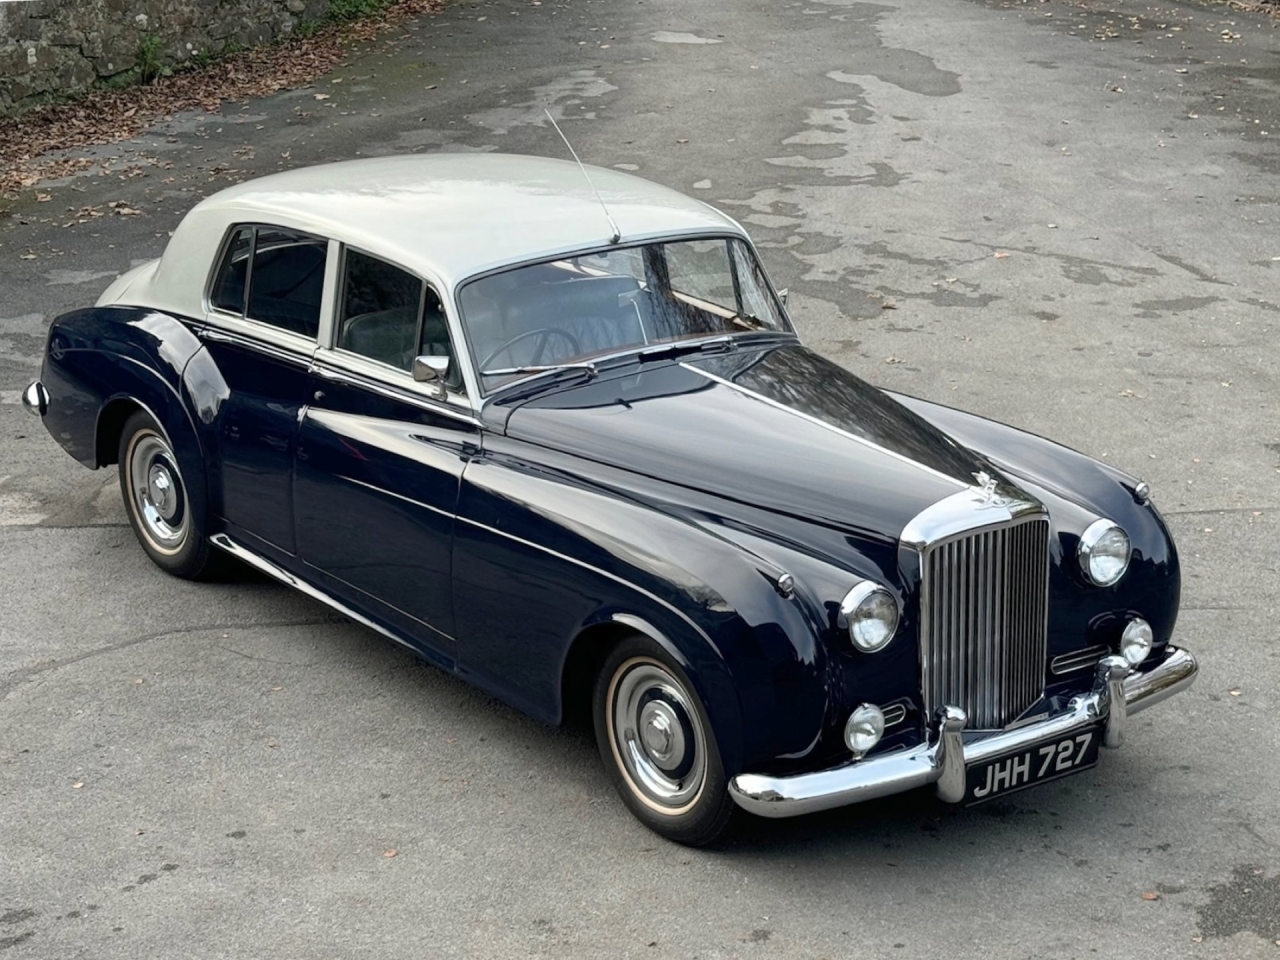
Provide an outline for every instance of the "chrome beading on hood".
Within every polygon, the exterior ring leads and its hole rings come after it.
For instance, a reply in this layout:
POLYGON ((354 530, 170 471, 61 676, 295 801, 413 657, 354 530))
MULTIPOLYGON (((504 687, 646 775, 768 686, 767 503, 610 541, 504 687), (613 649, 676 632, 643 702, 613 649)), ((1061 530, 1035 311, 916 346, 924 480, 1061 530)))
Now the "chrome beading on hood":
POLYGON ((1024 492, 984 472, 974 474, 976 484, 933 504, 914 517, 904 528, 900 536, 902 545, 921 550, 955 536, 986 526, 1004 524, 1035 514, 1047 514, 1045 507, 1024 492))

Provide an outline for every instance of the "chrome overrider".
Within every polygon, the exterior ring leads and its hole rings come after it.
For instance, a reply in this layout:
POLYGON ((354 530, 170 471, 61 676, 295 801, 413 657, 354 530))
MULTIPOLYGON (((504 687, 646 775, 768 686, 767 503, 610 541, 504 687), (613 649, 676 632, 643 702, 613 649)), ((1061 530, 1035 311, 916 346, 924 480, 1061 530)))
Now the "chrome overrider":
POLYGON ((736 803, 753 814, 775 818, 796 816, 851 804, 934 784, 939 799, 956 804, 965 798, 967 766, 1064 736, 1077 729, 1102 722, 1104 746, 1115 748, 1121 744, 1128 715, 1143 710, 1190 686, 1198 672, 1197 660, 1187 651, 1170 645, 1164 660, 1148 672, 1134 673, 1122 656, 1107 656, 1099 661, 1091 691, 1072 700, 1063 712, 1022 726, 998 732, 966 744, 962 736, 967 720, 964 710, 949 705, 939 710, 930 733, 930 741, 912 749, 856 761, 820 772, 778 777, 743 773, 731 779, 729 790, 736 803))
POLYGON ((43 416, 47 413, 49 404, 49 396, 47 390, 38 379, 27 386, 22 395, 23 405, 29 413, 38 416, 43 416))

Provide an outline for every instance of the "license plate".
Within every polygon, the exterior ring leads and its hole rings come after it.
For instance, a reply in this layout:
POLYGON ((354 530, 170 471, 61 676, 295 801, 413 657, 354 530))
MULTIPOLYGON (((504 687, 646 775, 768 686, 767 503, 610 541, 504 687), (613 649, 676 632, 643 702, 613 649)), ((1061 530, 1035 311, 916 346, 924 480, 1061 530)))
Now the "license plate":
POLYGON ((967 770, 966 803, 976 804, 1092 767, 1098 762, 1101 730, 1099 726, 1085 729, 1071 735, 1037 744, 1014 753, 969 766, 967 770))

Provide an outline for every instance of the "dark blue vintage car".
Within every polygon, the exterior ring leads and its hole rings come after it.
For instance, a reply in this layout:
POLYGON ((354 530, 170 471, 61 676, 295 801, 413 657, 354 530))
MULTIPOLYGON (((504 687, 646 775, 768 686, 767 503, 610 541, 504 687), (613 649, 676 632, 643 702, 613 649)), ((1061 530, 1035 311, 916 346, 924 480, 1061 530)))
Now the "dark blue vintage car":
POLYGON ((1188 686, 1197 672, 1194 657, 1171 643, 1180 596, 1177 553, 1143 482, 1036 436, 921 400, 884 393, 801 345, 741 226, 707 206, 625 174, 543 159, 468 155, 364 160, 282 173, 226 190, 192 209, 159 259, 119 278, 95 305, 54 321, 41 377, 24 398, 70 455, 93 469, 116 463, 130 520, 144 549, 163 570, 197 579, 230 555, 294 586, 545 722, 590 716, 603 760, 629 809, 653 830, 682 843, 705 844, 720 835, 736 805, 766 817, 792 816, 928 785, 946 802, 978 802, 1093 766, 1101 746, 1119 745, 1128 715, 1188 686))

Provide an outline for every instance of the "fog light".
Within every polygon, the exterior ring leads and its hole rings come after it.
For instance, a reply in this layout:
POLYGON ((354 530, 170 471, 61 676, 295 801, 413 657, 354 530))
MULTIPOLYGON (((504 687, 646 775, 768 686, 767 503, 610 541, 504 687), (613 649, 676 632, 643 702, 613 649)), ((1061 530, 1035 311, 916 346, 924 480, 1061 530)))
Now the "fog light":
POLYGON ((847 722, 844 736, 846 744, 856 758, 860 758, 877 745, 882 738, 885 726, 883 713, 878 707, 868 704, 862 704, 854 710, 847 722))
POLYGON ((1143 662, 1148 655, 1153 645, 1153 632, 1148 622, 1139 618, 1130 622, 1123 631, 1120 643, 1120 653, 1131 666, 1136 666, 1143 662))

